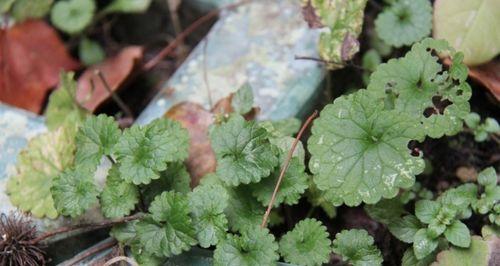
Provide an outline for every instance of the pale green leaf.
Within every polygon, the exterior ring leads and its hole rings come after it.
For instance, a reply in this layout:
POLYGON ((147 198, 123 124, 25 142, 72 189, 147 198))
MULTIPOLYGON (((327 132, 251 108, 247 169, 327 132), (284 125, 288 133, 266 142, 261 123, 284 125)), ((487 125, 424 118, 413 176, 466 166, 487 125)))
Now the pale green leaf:
POLYGON ((471 240, 471 244, 469 248, 452 247, 448 250, 440 252, 437 256, 437 261, 431 265, 434 266, 449 266, 464 265, 479 266, 498 265, 498 257, 494 255, 498 252, 498 247, 500 244, 500 239, 494 236, 485 240, 478 236, 473 236, 471 240))
POLYGON ((61 127, 56 130, 39 135, 30 140, 26 148, 20 153, 16 167, 18 172, 8 180, 6 190, 11 202, 21 210, 26 212, 30 212, 35 216, 41 218, 45 216, 52 218, 56 218, 58 214, 55 208, 52 196, 50 190, 54 178, 73 164, 75 144, 74 143, 75 130, 73 128, 61 127))
POLYGON ((393 220, 398 219, 405 213, 404 205, 401 201, 399 197, 389 199, 383 199, 375 204, 371 205, 365 205, 365 210, 370 217, 378 222, 386 224, 390 224, 393 220))
POLYGON ((59 29, 69 34, 74 34, 78 33, 82 31, 91 23, 96 7, 94 0, 62 0, 55 3, 51 11, 51 22, 59 29))
POLYGON ((439 212, 441 208, 441 204, 440 203, 436 201, 426 200, 421 200, 415 203, 415 213, 419 220, 424 223, 429 224, 434 219, 435 219, 439 212))
POLYGON ((329 261, 331 249, 330 248, 331 242, 325 226, 320 222, 314 219, 304 219, 295 225, 294 229, 283 236, 279 243, 279 249, 280 253, 284 258, 286 262, 299 265, 321 265, 329 261))
POLYGON ((487 62, 494 58, 500 51, 500 32, 497 27, 500 23, 500 2, 497 0, 468 0, 460 1, 459 5, 455 0, 440 0, 435 2, 434 11, 434 27, 433 36, 437 39, 446 39, 457 51, 461 51, 465 54, 464 62, 468 65, 476 65, 487 62))
POLYGON ((447 240, 451 243, 456 246, 462 247, 464 248, 469 247, 471 239, 469 230, 466 225, 461 222, 457 220, 452 223, 452 224, 448 226, 444 232, 444 234, 447 240))
POLYGON ((91 40, 87 38, 83 38, 80 42, 78 51, 80 60, 87 66, 90 66, 98 63, 104 60, 105 57, 105 53, 103 49, 98 42, 91 40))
POLYGON ((412 186, 416 175, 422 172, 424 168, 424 161, 419 157, 412 156, 407 147, 409 140, 422 140, 423 134, 421 127, 410 118, 403 113, 385 110, 382 101, 374 101, 374 95, 365 90, 361 90, 355 93, 337 98, 334 103, 326 106, 320 114, 320 118, 316 119, 312 128, 312 135, 308 141, 309 150, 312 156, 309 165, 311 171, 314 175, 314 181, 319 189, 326 192, 325 197, 332 203, 338 205, 344 203, 350 206, 356 206, 363 202, 370 204, 378 202, 382 197, 391 198, 396 196, 400 188, 408 188, 412 186))
POLYGON ((232 98, 231 104, 236 113, 243 115, 251 111, 252 109, 254 99, 253 95, 252 88, 249 83, 245 83, 235 92, 232 98))
POLYGON ((425 258, 426 256, 430 254, 436 249, 438 245, 438 241, 437 239, 433 239, 428 236, 427 231, 426 229, 422 229, 418 230, 414 237, 413 244, 413 251, 416 258, 420 260, 425 258))
POLYGON ((432 7, 429 0, 400 0, 397 1, 389 7, 385 8, 377 17, 375 21, 375 28, 379 37, 388 44, 396 47, 400 47, 404 45, 409 45, 427 36, 431 33, 432 23, 432 7))
POLYGON ((0 13, 5 13, 11 9, 12 5, 16 0, 0 0, 0 13))
POLYGON ((408 215, 401 218, 394 219, 388 224, 388 228, 391 233, 397 238, 403 242, 408 243, 413 243, 414 237, 418 230, 424 227, 416 217, 412 215, 408 215))
POLYGON ((139 13, 143 12, 147 10, 151 3, 151 0, 114 0, 105 8, 105 12, 109 12, 130 13, 139 13))
POLYGON ((16 0, 12 6, 11 13, 14 18, 17 22, 22 22, 29 19, 37 19, 42 18, 47 15, 51 8, 53 0, 16 0))

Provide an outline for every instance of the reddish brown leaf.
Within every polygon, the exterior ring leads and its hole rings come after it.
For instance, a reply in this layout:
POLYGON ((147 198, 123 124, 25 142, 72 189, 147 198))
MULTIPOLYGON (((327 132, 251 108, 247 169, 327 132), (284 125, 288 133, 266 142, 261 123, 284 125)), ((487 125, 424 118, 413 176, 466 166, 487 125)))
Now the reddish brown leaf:
POLYGON ((302 8, 302 12, 304 19, 308 24, 309 27, 312 28, 321 28, 324 26, 316 13, 314 8, 311 4, 311 1, 308 1, 302 8))
POLYGON ((79 67, 78 62, 72 59, 66 49, 55 30, 43 21, 39 20, 27 21, 7 29, 0 29, 0 101, 34 112, 40 113, 48 92, 53 87, 58 83, 59 77, 60 70, 73 70, 79 67))
MULTIPOLYGON (((230 95, 221 99, 215 104, 211 110, 212 113, 216 115, 227 115, 233 112, 234 112, 234 110, 232 106, 232 100, 234 93, 231 93, 230 95)), ((261 109, 257 107, 253 107, 251 111, 244 115, 244 116, 246 120, 253 120, 257 116, 261 109)))
POLYGON ((208 128, 213 122, 213 114, 205 109, 199 104, 187 102, 183 102, 172 107, 165 115, 168 118, 178 121, 188 130, 190 137, 189 157, 187 161, 187 168, 191 175, 191 186, 195 187, 203 176, 207 174, 215 171, 216 165, 216 160, 215 155, 212 149, 208 135, 208 128))
POLYGON ((494 60, 490 62, 483 65, 478 66, 470 68, 469 75, 470 77, 483 85, 494 95, 496 99, 500 101, 500 60, 494 60))
POLYGON ((76 99, 87 109, 92 112, 93 112, 105 102, 110 99, 110 95, 101 81, 96 75, 96 71, 100 71, 104 76, 112 91, 114 92, 119 90, 133 71, 138 62, 143 58, 143 48, 138 46, 130 46, 121 50, 116 56, 109 58, 102 62, 85 70, 78 80, 78 85, 76 99), (91 80, 93 80, 95 86, 93 92, 92 89, 91 80))

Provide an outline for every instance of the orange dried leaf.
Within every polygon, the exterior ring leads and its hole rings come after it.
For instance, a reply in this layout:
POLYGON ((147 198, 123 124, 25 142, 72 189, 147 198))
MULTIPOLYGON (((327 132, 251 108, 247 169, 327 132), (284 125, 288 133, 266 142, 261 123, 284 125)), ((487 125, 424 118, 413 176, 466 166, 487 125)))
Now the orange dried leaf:
POLYGON ((187 162, 187 167, 191 177, 191 187, 197 186, 202 176, 215 171, 216 165, 216 160, 215 155, 212 149, 208 135, 208 128, 214 121, 212 113, 206 110, 199 104, 188 102, 183 102, 172 107, 165 115, 168 118, 178 121, 188 130, 190 138, 189 156, 187 162))
POLYGON ((496 99, 500 101, 500 60, 495 60, 490 62, 483 65, 472 67, 470 68, 469 75, 470 77, 483 85, 494 95, 496 99))
POLYGON ((143 54, 143 48, 138 46, 130 46, 121 50, 116 56, 109 58, 102 62, 89 68, 82 74, 78 80, 78 86, 76 96, 77 100, 87 109, 92 112, 96 110, 104 103, 109 100, 111 96, 102 82, 96 75, 96 71, 100 71, 104 76, 112 91, 115 92, 122 88, 127 79, 131 74, 140 60, 142 60, 143 54), (92 92, 92 80, 95 86, 92 92))
POLYGON ((59 74, 61 70, 73 70, 79 67, 79 63, 70 57, 70 56, 55 30, 42 20, 33 20, 18 24, 10 28, 4 29, 0 29, 0 101, 34 112, 40 113, 46 98, 48 91, 58 83, 59 79, 59 74))

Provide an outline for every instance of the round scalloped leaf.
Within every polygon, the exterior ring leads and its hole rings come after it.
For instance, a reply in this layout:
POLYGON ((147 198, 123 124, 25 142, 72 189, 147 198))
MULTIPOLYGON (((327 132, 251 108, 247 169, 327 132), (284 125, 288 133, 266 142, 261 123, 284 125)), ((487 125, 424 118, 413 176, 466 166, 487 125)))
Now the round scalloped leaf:
POLYGON ((339 233, 336 234, 336 238, 333 242, 333 252, 339 255, 341 255, 343 260, 348 262, 354 266, 373 265, 381 265, 383 261, 380 250, 374 245, 374 239, 365 230, 359 229, 353 229, 349 230, 343 230, 339 233))
POLYGON ((331 249, 330 248, 331 242, 325 226, 321 222, 314 219, 304 219, 295 225, 294 229, 283 236, 279 243, 279 249, 280 253, 284 258, 286 262, 299 265, 321 265, 329 261, 331 249))
POLYGON ((266 265, 275 265, 279 257, 277 253, 278 247, 274 237, 267 228, 253 227, 252 229, 244 230, 240 236, 238 235, 228 234, 222 242, 218 244, 214 252, 214 266, 236 265, 243 266, 266 265))
POLYGON ((427 36, 431 33, 432 23, 432 7, 429 0, 402 0, 396 2, 379 14, 375 22, 375 28, 379 37, 388 44, 396 47, 400 47, 404 45, 409 45, 427 36))
POLYGON ((423 136, 422 128, 416 122, 405 114, 392 110, 384 110, 384 102, 375 100, 375 96, 364 89, 353 94, 337 98, 334 103, 325 107, 312 127, 312 135, 308 142, 309 151, 312 155, 309 166, 314 175, 313 179, 319 189, 325 192, 325 198, 335 205, 347 204, 349 206, 357 206, 362 202, 373 204, 379 201, 381 197, 391 198, 396 196, 400 188, 408 188, 412 186, 416 175, 422 172, 424 168, 424 162, 422 158, 411 155, 407 146, 410 140, 421 140, 423 136))
POLYGON ((127 215, 132 211, 139 200, 139 192, 137 186, 130 183, 125 182, 120 178, 118 168, 115 164, 110 170, 107 178, 105 187, 101 193, 100 198, 101 209, 105 217, 110 218, 118 218, 127 215))
POLYGON ((229 204, 225 211, 230 226, 232 230, 239 230, 239 231, 259 225, 261 223, 265 210, 261 203, 254 197, 252 196, 250 191, 247 187, 243 186, 237 187, 227 187, 226 190, 229 196, 229 204))
POLYGON ((88 209, 97 202, 97 197, 99 192, 94 182, 92 174, 86 171, 80 170, 70 170, 65 171, 55 178, 54 178, 52 186, 50 189, 54 200, 55 206, 59 213, 73 217, 77 217, 83 214, 88 209))
POLYGON ((497 29, 500 24, 500 1, 496 0, 465 0, 458 3, 454 0, 440 0, 435 2, 434 9, 434 27, 433 34, 435 39, 445 39, 457 50, 463 52, 465 56, 464 61, 467 65, 476 65, 487 62, 494 58, 500 51, 500 31, 497 29))
POLYGON ((91 22, 96 8, 94 0, 66 0, 56 2, 51 11, 51 22, 59 29, 69 34, 75 34, 80 32, 84 30, 91 22))
POLYGON ((224 211, 228 204, 228 199, 229 197, 225 189, 219 185, 211 184, 213 185, 202 185, 195 188, 191 194, 189 194, 189 203, 195 226, 197 230, 197 235, 200 246, 207 248, 218 243, 220 239, 223 239, 228 228, 228 221, 224 213, 224 211))
POLYGON ((259 126, 253 121, 246 121, 241 115, 232 115, 227 122, 215 126, 210 129, 210 137, 212 146, 217 157, 217 174, 227 185, 236 186, 240 184, 248 184, 254 182, 259 182, 261 178, 269 176, 271 172, 278 163, 277 150, 269 141, 269 134, 266 129, 259 126))
POLYGON ((438 138, 444 135, 453 135, 462 130, 463 120, 470 111, 469 100, 471 96, 471 88, 465 81, 467 74, 466 68, 461 61, 462 57, 460 53, 454 53, 453 49, 447 45, 446 41, 441 40, 425 39, 419 43, 415 44, 410 51, 402 58, 390 60, 386 63, 378 66, 376 71, 371 75, 368 90, 377 93, 379 97, 388 99, 395 110, 399 112, 404 112, 421 121, 426 134, 433 138, 438 138), (449 71, 444 70, 433 52, 453 55, 453 61, 449 71))
POLYGON ((17 174, 8 179, 6 190, 13 205, 17 206, 21 211, 30 212, 36 217, 41 218, 45 216, 51 218, 55 218, 58 216, 50 190, 53 179, 65 169, 73 164, 73 155, 75 147, 74 140, 75 130, 64 127, 60 127, 59 129, 37 136, 30 140, 26 148, 22 150, 18 158, 17 169, 17 174))

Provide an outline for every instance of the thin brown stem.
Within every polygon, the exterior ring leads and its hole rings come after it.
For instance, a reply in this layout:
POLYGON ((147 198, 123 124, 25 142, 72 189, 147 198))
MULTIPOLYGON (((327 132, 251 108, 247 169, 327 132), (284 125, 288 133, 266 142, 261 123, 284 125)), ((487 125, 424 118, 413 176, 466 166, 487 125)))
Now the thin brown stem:
POLYGON ((69 260, 64 262, 59 265, 63 266, 67 266, 78 265, 78 263, 87 258, 107 249, 112 247, 116 245, 117 243, 116 239, 110 238, 90 248, 83 252, 78 254, 74 257, 69 260))
POLYGON ((290 161, 301 137, 306 129, 309 125, 316 117, 318 114, 317 110, 312 113, 303 125, 296 137, 289 151, 285 160, 279 176, 273 192, 273 193, 262 221, 261 228, 266 227, 268 218, 276 200, 276 196, 284 176, 289 166, 290 161))
POLYGON ((188 36, 196 30, 205 23, 219 15, 222 10, 233 9, 242 5, 250 2, 252 0, 243 0, 238 2, 224 6, 220 8, 213 10, 201 17, 194 22, 182 32, 170 43, 162 50, 155 56, 143 65, 143 71, 148 71, 155 67, 156 65, 173 51, 174 51, 176 47, 180 45, 185 39, 188 36))
POLYGON ((83 229, 95 230, 112 226, 116 224, 123 223, 142 218, 144 214, 136 214, 131 216, 127 216, 116 220, 110 220, 92 224, 80 224, 72 226, 58 228, 57 230, 47 232, 28 242, 30 244, 35 244, 57 235, 62 233, 66 233, 78 230, 83 229))
POLYGON ((104 87, 112 98, 114 100, 125 115, 132 118, 134 117, 132 112, 130 109, 121 99, 111 88, 108 83, 104 75, 100 70, 96 70, 96 75, 100 78, 102 83, 104 87))

